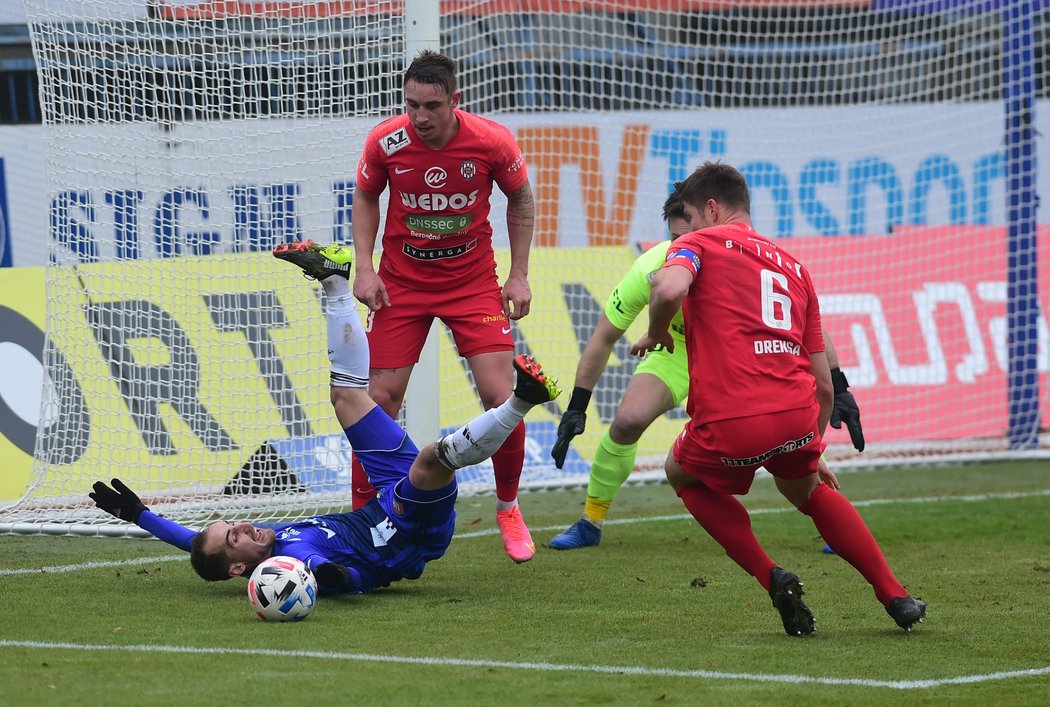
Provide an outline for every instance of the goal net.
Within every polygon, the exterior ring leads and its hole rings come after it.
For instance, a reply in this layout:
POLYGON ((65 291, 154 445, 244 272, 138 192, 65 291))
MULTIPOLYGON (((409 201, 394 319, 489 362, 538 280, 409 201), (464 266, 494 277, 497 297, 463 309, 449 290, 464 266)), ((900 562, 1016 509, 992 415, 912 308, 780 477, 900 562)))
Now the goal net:
MULTIPOLYGON (((538 214, 529 274, 534 298, 529 317, 514 323, 515 341, 571 389, 577 361, 610 292, 642 248, 667 236, 660 209, 673 184, 707 159, 740 167, 751 187, 753 224, 807 264, 820 294, 824 322, 859 405, 868 447, 858 455, 844 430, 828 430, 832 465, 877 465, 1046 454, 1048 405, 1047 248, 1034 210, 1046 180, 1038 174, 1033 135, 1050 131, 1038 108, 1044 87, 1042 6, 914 0, 702 2, 698 0, 445 0, 441 5, 440 48, 458 61, 464 108, 507 124, 526 154, 538 214)), ((400 109, 407 4, 363 1, 25 0, 42 84, 50 210, 46 366, 35 465, 24 499, 0 512, 0 528, 25 532, 124 532, 127 528, 85 503, 92 481, 120 476, 155 510, 193 526, 216 516, 281 520, 348 507, 348 447, 329 408, 321 291, 268 252, 289 239, 349 242, 355 168, 367 130, 400 109)), ((548 456, 562 408, 553 403, 529 416, 523 487, 583 486, 592 455, 637 364, 627 347, 645 328, 644 314, 613 353, 563 471, 548 456)), ((437 381, 436 397, 408 397, 447 432, 482 411, 469 374, 445 330, 437 328, 436 355, 414 373, 437 381)), ((654 479, 685 415, 680 408, 654 423, 639 443, 637 479, 654 479)), ((491 211, 502 275, 508 264, 504 198, 496 193, 491 211)), ((491 469, 482 464, 460 474, 466 493, 491 489, 491 469)))

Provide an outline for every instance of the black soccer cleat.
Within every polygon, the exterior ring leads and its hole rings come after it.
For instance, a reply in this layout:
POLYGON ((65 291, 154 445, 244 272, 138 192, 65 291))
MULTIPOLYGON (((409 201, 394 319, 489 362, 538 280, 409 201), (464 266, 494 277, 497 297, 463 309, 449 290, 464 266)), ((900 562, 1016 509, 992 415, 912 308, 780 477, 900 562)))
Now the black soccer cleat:
POLYGON ((324 246, 309 241, 295 241, 282 244, 273 250, 273 257, 295 264, 303 270, 304 276, 317 280, 322 280, 335 274, 348 279, 353 253, 351 249, 335 244, 324 246))
POLYGON ((888 614, 892 617, 899 627, 910 632, 914 624, 924 622, 925 616, 926 603, 920 599, 916 599, 909 596, 894 598, 885 608, 888 614))
POLYGON ((800 636, 812 634, 815 630, 815 620, 811 611, 802 599, 803 591, 803 584, 795 574, 775 566, 770 572, 771 584, 769 592, 773 606, 779 611, 785 631, 789 636, 800 636))
POLYGON ((552 401, 558 397, 562 392, 558 385, 558 381, 545 375, 540 364, 530 355, 518 354, 514 359, 513 363, 516 373, 517 380, 513 395, 524 401, 534 405, 538 405, 552 401))

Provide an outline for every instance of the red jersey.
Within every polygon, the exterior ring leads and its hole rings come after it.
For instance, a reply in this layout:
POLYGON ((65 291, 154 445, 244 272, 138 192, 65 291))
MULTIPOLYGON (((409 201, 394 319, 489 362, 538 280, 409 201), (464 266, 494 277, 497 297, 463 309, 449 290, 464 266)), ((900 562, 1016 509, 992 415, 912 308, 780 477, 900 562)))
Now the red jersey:
POLYGON ((480 277, 495 278, 495 259, 492 246, 492 228, 488 218, 494 182, 506 194, 520 189, 528 179, 524 158, 511 132, 499 123, 456 109, 455 114, 460 124, 457 134, 440 151, 428 147, 417 135, 405 113, 381 123, 370 132, 357 171, 357 187, 378 198, 389 183, 390 189, 379 274, 385 278, 396 278, 411 289, 434 290, 470 285, 480 277))
POLYGON ((741 223, 732 223, 686 234, 671 243, 663 268, 686 267, 695 279, 683 303, 690 381, 687 408, 694 426, 719 420, 757 415, 812 406, 815 393, 815 380, 810 372, 810 354, 824 350, 818 300, 808 272, 794 257, 741 223))

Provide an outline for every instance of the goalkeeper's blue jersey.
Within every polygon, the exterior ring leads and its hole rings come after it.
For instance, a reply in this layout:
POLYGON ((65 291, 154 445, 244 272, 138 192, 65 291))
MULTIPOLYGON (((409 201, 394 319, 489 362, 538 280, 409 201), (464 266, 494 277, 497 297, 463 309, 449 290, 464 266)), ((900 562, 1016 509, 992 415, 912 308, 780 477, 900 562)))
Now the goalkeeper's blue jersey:
POLYGON ((317 565, 333 562, 346 566, 351 572, 355 591, 366 592, 386 586, 400 579, 415 579, 421 575, 426 563, 442 556, 450 543, 454 529, 455 516, 454 511, 443 525, 431 526, 417 518, 407 523, 395 516, 394 521, 377 498, 369 502, 366 506, 351 513, 316 516, 297 522, 274 527, 276 538, 273 554, 297 557, 313 570, 317 565))
MULTIPOLYGON (((412 496, 431 495, 433 500, 398 497, 399 488, 385 489, 361 509, 348 513, 316 516, 292 523, 273 525, 258 523, 258 527, 271 527, 277 535, 272 554, 299 558, 312 569, 333 561, 350 569, 351 585, 337 589, 320 585, 320 593, 368 592, 401 579, 415 579, 421 575, 426 563, 442 556, 450 543, 454 532, 456 487, 454 483, 438 492, 421 492, 411 488, 412 496)), ((146 510, 137 523, 160 539, 188 551, 197 532, 146 510)))
MULTIPOLYGON (((444 488, 426 491, 414 488, 408 481, 408 472, 419 451, 402 429, 377 407, 344 432, 379 494, 365 506, 353 512, 316 516, 292 523, 258 525, 275 530, 276 540, 272 554, 292 556, 301 560, 312 570, 323 563, 337 563, 346 567, 351 573, 351 586, 336 588, 319 585, 320 593, 369 592, 398 580, 419 578, 427 562, 442 557, 454 533, 457 485, 454 480, 444 488)), ((189 552, 197 532, 146 510, 136 523, 163 541, 189 552)))

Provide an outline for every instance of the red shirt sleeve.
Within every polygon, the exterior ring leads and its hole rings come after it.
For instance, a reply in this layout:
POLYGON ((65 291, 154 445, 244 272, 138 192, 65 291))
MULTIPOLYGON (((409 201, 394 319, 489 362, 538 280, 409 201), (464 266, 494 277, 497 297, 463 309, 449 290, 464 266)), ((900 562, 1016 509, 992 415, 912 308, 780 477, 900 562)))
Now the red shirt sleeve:
POLYGON ((357 187, 362 189, 369 194, 376 197, 380 196, 387 187, 388 179, 388 170, 386 156, 380 146, 377 134, 378 128, 370 133, 366 141, 362 155, 358 163, 356 178, 357 187))
POLYGON ((528 180, 526 160, 510 130, 499 124, 493 123, 493 135, 495 147, 493 151, 493 169, 492 173, 496 184, 504 194, 509 194, 521 188, 528 180))
POLYGON ((823 337, 821 317, 818 298, 812 281, 807 270, 803 270, 810 303, 807 313, 806 328, 803 339, 804 346, 811 354, 826 350, 823 337))

